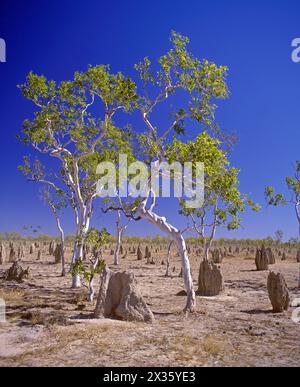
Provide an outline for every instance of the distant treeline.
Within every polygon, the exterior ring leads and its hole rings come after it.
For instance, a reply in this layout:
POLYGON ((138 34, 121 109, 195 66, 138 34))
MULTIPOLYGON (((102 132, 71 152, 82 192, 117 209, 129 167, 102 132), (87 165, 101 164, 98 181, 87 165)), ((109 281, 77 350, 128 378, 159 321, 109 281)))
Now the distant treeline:
MULTIPOLYGON (((296 238, 292 238, 286 242, 282 242, 275 240, 271 237, 268 237, 264 239, 246 239, 224 238, 219 238, 214 241, 214 246, 221 246, 228 245, 235 246, 239 245, 246 246, 258 246, 264 244, 269 246, 292 247, 300 247, 300 241, 296 238)), ((54 237, 50 235, 45 234, 41 234, 36 236, 24 236, 17 232, 0 232, 0 240, 13 241, 27 240, 36 241, 45 241, 45 242, 58 239, 56 240, 60 241, 58 237, 54 237)), ((123 236, 123 243, 144 244, 169 244, 170 240, 167 238, 160 235, 155 236, 147 236, 143 237, 131 236, 123 236)), ((200 239, 202 238, 188 237, 186 239, 187 244, 194 245, 201 245, 204 241, 200 239)), ((68 235, 65 239, 66 243, 72 243, 76 237, 74 235, 68 235)), ((110 242, 112 243, 116 241, 116 238, 114 236, 110 236, 110 242)))

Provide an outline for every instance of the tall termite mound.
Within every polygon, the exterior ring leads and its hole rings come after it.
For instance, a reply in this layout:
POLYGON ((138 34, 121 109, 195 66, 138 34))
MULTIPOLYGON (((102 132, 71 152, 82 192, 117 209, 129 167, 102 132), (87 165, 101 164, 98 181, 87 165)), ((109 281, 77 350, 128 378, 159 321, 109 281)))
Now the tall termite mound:
POLYGON ((203 296, 213 296, 217 295, 224 290, 223 277, 219 266, 215 263, 213 261, 203 260, 200 265, 199 275, 198 280, 198 287, 197 294, 203 296))
POLYGON ((56 247, 56 243, 54 240, 50 242, 49 247, 49 255, 54 255, 56 247))
POLYGON ((273 251, 269 246, 267 249, 266 247, 266 252, 268 259, 268 264, 271 265, 275 264, 276 263, 275 256, 274 252, 273 251))
POLYGON ((133 273, 127 272, 118 272, 114 273, 105 267, 100 276, 100 287, 98 295, 96 307, 93 315, 97 318, 102 316, 108 318, 115 318, 130 321, 135 321, 150 322, 154 321, 154 317, 150 309, 144 300, 139 289, 136 279, 133 273))
POLYGON ((221 264, 223 260, 224 256, 224 255, 221 249, 217 249, 212 251, 212 258, 213 262, 217 264, 221 264))
POLYGON ((12 244, 10 245, 9 258, 9 262, 15 262, 17 253, 16 254, 16 249, 14 244, 12 244))
POLYGON ((140 245, 138 245, 137 252, 137 260, 142 260, 143 259, 143 255, 141 250, 140 245))
POLYGON ((18 252, 17 255, 18 259, 21 259, 25 257, 24 245, 22 244, 20 244, 18 248, 18 252))
POLYGON ((62 248, 61 244, 57 244, 55 248, 54 254, 55 260, 55 264, 57 264, 61 262, 62 258, 62 248))
POLYGON ((35 244, 32 244, 30 245, 29 254, 33 254, 35 252, 36 248, 35 244))
POLYGON ((0 243, 0 265, 4 264, 6 261, 6 250, 4 244, 5 243, 0 243))
POLYGON ((280 273, 270 272, 268 276, 267 285, 269 297, 273 308, 273 313, 280 313, 284 311, 284 310, 288 310, 290 300, 289 293, 284 276, 280 273))
POLYGON ((297 257, 296 258, 298 263, 300 263, 300 248, 297 252, 297 257))
POLYGON ((257 270, 260 271, 268 270, 268 254, 267 256, 266 250, 263 245, 263 247, 261 249, 257 249, 256 253, 255 262, 257 270))

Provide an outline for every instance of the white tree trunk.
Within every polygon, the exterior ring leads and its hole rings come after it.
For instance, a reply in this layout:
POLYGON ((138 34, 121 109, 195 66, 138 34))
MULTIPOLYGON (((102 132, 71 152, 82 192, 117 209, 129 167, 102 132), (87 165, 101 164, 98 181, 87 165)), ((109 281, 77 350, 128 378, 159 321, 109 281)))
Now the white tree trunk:
POLYGON ((121 214, 119 210, 117 213, 117 219, 116 223, 117 227, 117 239, 114 254, 114 265, 119 265, 119 257, 120 249, 122 241, 122 235, 121 218, 121 214))
POLYGON ((165 276, 168 277, 170 276, 170 264, 171 252, 171 248, 174 242, 173 240, 172 240, 169 245, 168 249, 167 258, 167 264, 165 276))
POLYGON ((212 234, 209 239, 205 244, 204 256, 204 260, 208 261, 209 259, 209 254, 212 244, 215 234, 215 226, 213 226, 214 228, 214 232, 213 230, 212 234))
POLYGON ((122 230, 119 226, 117 229, 117 238, 115 250, 114 255, 114 265, 119 265, 119 259, 120 249, 122 242, 122 230))
MULTIPOLYGON (((216 214, 214 216, 214 222, 212 228, 211 234, 209 239, 205 244, 204 256, 204 260, 208 261, 209 259, 209 254, 212 244, 213 241, 215 237, 216 233, 217 223, 217 219, 216 214)), ((217 207, 217 205, 215 205, 214 210, 214 214, 215 212, 216 213, 217 207)))
MULTIPOLYGON (((94 279, 95 275, 93 273, 90 279, 89 284, 88 300, 89 302, 93 302, 95 293, 94 286, 94 279)), ((99 262, 100 257, 98 253, 95 260, 95 261, 92 266, 93 271, 95 270, 99 262)))
POLYGON ((60 232, 61 246, 61 258, 62 270, 61 275, 64 276, 65 276, 66 273, 65 268, 65 241, 64 232, 61 226, 60 220, 59 217, 56 218, 57 222, 57 226, 60 232))
POLYGON ((191 275, 190 264, 187 252, 186 245, 185 241, 180 231, 166 221, 167 218, 161 217, 154 213, 151 209, 149 210, 146 209, 146 204, 147 200, 144 200, 138 208, 138 212, 141 218, 145 219, 157 227, 169 236, 174 242, 178 250, 181 259, 183 279, 187 295, 187 301, 185 306, 184 311, 188 311, 192 312, 195 311, 196 301, 192 277, 191 275))
MULTIPOLYGON (((79 218, 80 220, 77 229, 76 238, 78 239, 75 241, 76 245, 74 245, 74 252, 72 260, 72 264, 76 264, 77 261, 83 259, 83 248, 86 236, 88 232, 90 226, 91 212, 91 200, 87 206, 80 207, 80 213, 79 218)), ((81 287, 81 279, 79 273, 74 273, 72 279, 72 288, 77 288, 81 287)))

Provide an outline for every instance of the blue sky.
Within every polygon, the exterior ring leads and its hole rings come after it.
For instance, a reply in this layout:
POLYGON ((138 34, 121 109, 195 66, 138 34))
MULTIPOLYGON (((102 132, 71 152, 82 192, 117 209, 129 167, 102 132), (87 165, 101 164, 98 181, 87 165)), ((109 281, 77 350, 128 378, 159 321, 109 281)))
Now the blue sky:
MULTIPOLYGON (((24 225, 41 225, 43 232, 56 233, 55 223, 48 209, 38 198, 38 186, 26 182, 17 171, 17 166, 29 149, 18 143, 15 137, 21 127, 22 121, 32 113, 32 105, 21 96, 16 86, 24 81, 26 74, 32 70, 53 79, 60 80, 71 78, 75 70, 84 70, 88 64, 109 63, 113 71, 121 70, 125 73, 134 74, 133 65, 145 56, 155 59, 168 49, 170 30, 177 30, 191 39, 190 49, 196 55, 229 67, 229 78, 230 98, 220 104, 217 114, 217 120, 221 127, 235 131, 240 138, 231 156, 232 163, 241 169, 241 190, 263 205, 260 214, 246 213, 241 230, 229 232, 220 229, 218 236, 259 238, 274 234, 277 229, 283 229, 286 238, 297 235, 297 225, 292 208, 266 208, 263 196, 264 186, 270 184, 284 192, 284 177, 291 173, 293 161, 299 159, 300 119, 300 65, 291 61, 291 41, 300 36, 300 3, 296 1, 204 1, 200 0, 128 1, 45 1, 16 2, 0 0, 0 38, 5 39, 7 46, 7 63, 0 63, 0 134, 1 138, 0 169, 1 184, 0 197, 0 231, 20 231, 24 225)), ((177 214, 173 200, 163 199, 158 210, 164 210, 169 220, 181 228, 184 222, 177 214)), ((157 230, 148 224, 139 222, 130 227, 128 234, 144 235, 156 234, 157 230)), ((97 208, 94 218, 95 225, 113 230, 114 219, 103 215, 97 208)), ((72 233, 72 217, 65 220, 66 231, 72 233)))

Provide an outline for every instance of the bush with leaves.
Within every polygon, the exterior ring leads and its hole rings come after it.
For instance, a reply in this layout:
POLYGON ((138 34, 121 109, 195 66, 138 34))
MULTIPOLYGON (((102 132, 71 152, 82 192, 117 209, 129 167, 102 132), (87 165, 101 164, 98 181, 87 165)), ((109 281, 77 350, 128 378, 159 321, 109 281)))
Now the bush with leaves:
POLYGON ((92 246, 92 253, 93 257, 91 260, 91 264, 88 269, 82 260, 82 259, 77 260, 72 267, 72 274, 82 276, 88 283, 88 299, 91 303, 93 301, 95 292, 94 289, 94 279, 96 275, 100 273, 105 269, 106 265, 105 261, 103 258, 103 249, 104 245, 108 242, 109 238, 109 234, 105 228, 100 231, 95 228, 91 228, 86 237, 85 242, 92 246))

